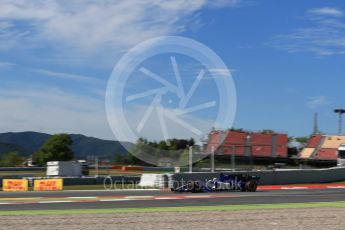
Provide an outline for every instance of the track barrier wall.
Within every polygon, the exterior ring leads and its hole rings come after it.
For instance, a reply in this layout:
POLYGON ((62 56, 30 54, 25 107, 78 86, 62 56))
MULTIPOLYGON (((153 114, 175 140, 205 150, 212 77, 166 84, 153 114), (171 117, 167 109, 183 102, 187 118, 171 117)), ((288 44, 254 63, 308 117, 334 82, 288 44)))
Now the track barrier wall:
MULTIPOLYGON (((139 184, 141 177, 139 176, 111 176, 105 177, 107 176, 93 177, 71 178, 43 178, 27 177, 23 177, 19 175, 14 175, 10 176, 0 176, 0 187, 5 187, 4 181, 15 181, 20 180, 27 181, 29 189, 31 187, 35 188, 35 183, 41 182, 43 187, 45 187, 44 191, 45 190, 53 190, 54 188, 58 188, 55 190, 60 190, 60 182, 56 182, 52 183, 52 181, 62 179, 62 186, 67 186, 90 185, 104 185, 104 183, 110 181, 114 184, 122 185, 121 184, 127 185, 125 184, 135 185, 139 184)), ((37 189, 38 187, 37 183, 36 185, 37 189)))
POLYGON ((115 183, 128 184, 138 184, 140 181, 141 176, 130 176, 132 177, 126 176, 110 176, 108 177, 102 176, 98 177, 94 177, 76 178, 64 178, 64 186, 75 185, 103 185, 105 180, 107 179, 110 180, 115 183))
MULTIPOLYGON (((254 171, 224 172, 221 173, 233 175, 236 174, 247 174, 260 177, 260 185, 278 185, 299 184, 322 183, 328 183, 341 181, 345 181, 345 168, 331 168, 329 169, 321 169, 299 170, 288 170, 254 171)), ((215 173, 188 173, 166 174, 162 174, 158 177, 156 176, 152 177, 154 180, 153 184, 157 187, 163 188, 164 187, 176 187, 192 180, 211 180, 218 177, 221 172, 215 173)), ((101 176, 99 177, 66 178, 63 178, 63 186, 76 185, 103 185, 106 179, 110 180, 114 183, 121 184, 139 184, 141 180, 141 176, 108 176, 110 177, 101 176)), ((0 177, 0 187, 3 187, 3 179, 23 179, 19 174, 15 176, 4 176, 0 177)), ((46 178, 26 178, 29 184, 29 187, 34 185, 34 181, 40 179, 48 179, 46 178)))
POLYGON ((184 184, 189 181, 198 180, 204 181, 219 177, 221 173, 226 174, 232 175, 239 174, 246 174, 260 177, 259 185, 277 185, 300 184, 327 183, 342 181, 345 181, 345 168, 332 168, 328 169, 322 169, 300 170, 285 170, 263 171, 252 171, 230 172, 206 173, 187 173, 169 174, 169 188, 175 188, 184 184))

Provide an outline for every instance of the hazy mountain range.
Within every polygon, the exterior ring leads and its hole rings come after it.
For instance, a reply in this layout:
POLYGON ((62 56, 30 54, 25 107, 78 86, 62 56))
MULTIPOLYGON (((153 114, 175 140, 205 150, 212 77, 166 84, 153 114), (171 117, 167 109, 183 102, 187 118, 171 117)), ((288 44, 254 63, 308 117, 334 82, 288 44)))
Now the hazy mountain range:
MULTIPOLYGON (((111 159, 117 154, 123 155, 129 153, 124 146, 133 147, 133 143, 125 142, 114 141, 104 140, 100 139, 77 134, 70 134, 73 141, 72 149, 77 159, 86 159, 87 156, 97 156, 111 159)), ((43 133, 33 132, 19 132, 17 133, 0 133, 0 155, 8 152, 15 151, 19 152, 22 156, 29 156, 39 149, 44 143, 51 135, 43 133)))

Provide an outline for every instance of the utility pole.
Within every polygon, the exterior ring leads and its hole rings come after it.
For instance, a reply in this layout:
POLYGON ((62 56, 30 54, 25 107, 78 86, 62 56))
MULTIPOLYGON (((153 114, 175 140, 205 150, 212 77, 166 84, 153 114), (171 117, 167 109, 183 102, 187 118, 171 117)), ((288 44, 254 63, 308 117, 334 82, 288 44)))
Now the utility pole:
POLYGON ((235 161, 236 147, 234 144, 232 147, 231 162, 232 167, 232 171, 235 171, 236 170, 235 161))
POLYGON ((215 153, 215 149, 214 146, 212 146, 211 151, 211 172, 214 173, 215 171, 215 155, 214 157, 215 153))
POLYGON ((95 163, 96 177, 100 176, 99 175, 99 165, 98 156, 96 156, 95 159, 95 163))
POLYGON ((338 132, 340 136, 342 133, 342 117, 345 112, 345 109, 335 109, 334 112, 338 114, 339 114, 339 127, 338 132))
POLYGON ((192 173, 193 171, 193 148, 191 145, 189 148, 189 173, 192 173))
POLYGON ((248 134, 246 138, 246 148, 248 152, 247 152, 249 155, 250 159, 250 163, 252 170, 254 166, 253 167, 254 163, 253 160, 252 145, 252 138, 250 134, 248 134))

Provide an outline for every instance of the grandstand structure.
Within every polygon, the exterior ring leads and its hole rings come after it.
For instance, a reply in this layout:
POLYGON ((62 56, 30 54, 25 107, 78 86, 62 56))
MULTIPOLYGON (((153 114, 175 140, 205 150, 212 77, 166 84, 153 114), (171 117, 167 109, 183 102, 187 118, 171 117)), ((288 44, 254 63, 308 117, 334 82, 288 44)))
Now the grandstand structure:
POLYGON ((334 165, 337 161, 337 154, 339 146, 345 143, 345 136, 337 135, 333 135, 315 134, 311 136, 307 145, 296 155, 289 155, 289 150, 288 146, 289 140, 287 134, 277 133, 254 132, 250 131, 234 130, 228 130, 224 131, 211 131, 208 136, 207 144, 205 150, 209 153, 214 152, 216 156, 220 156, 234 155, 240 159, 255 159, 259 162, 283 162, 291 164, 309 163, 313 165, 334 165))
POLYGON ((286 134, 257 132, 245 131, 227 130, 225 131, 211 131, 208 136, 206 151, 209 153, 213 150, 216 155, 233 155, 240 157, 245 157, 281 159, 288 159, 288 135, 286 134))
POLYGON ((302 160, 315 161, 336 161, 337 159, 337 153, 338 149, 341 144, 345 144, 345 136, 335 135, 321 135, 317 134, 319 135, 312 135, 307 145, 300 153, 298 157, 302 160))

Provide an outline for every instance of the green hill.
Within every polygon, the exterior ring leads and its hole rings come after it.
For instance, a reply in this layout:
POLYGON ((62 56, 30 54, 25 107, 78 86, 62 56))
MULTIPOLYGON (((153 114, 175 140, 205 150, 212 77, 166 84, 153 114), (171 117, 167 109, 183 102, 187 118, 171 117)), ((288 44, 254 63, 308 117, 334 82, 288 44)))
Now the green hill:
POLYGON ((1 153, 16 152, 20 152, 21 154, 21 155, 25 156, 30 155, 30 151, 27 150, 17 145, 6 143, 4 143, 0 142, 0 156, 1 154, 1 153))
MULTIPOLYGON (((133 147, 133 144, 128 142, 123 142, 104 140, 100 139, 77 134, 70 134, 73 141, 72 149, 77 159, 84 159, 88 156, 98 156, 104 158, 112 159, 115 154, 119 154, 124 155, 129 152, 123 147, 124 145, 130 148, 133 147)), ((32 154, 40 148, 43 144, 51 135, 42 133, 32 132, 21 132, 17 133, 0 133, 0 154, 12 151, 16 151, 24 156, 28 156, 32 154)))

